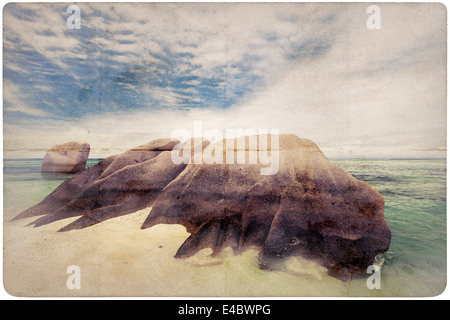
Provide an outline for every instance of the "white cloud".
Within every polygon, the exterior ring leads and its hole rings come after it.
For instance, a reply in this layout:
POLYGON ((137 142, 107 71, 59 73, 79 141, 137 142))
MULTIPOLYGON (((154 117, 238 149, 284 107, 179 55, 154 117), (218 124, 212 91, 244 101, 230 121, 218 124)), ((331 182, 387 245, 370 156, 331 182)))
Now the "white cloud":
POLYGON ((16 112, 33 116, 38 116, 42 117, 50 115, 46 112, 38 109, 32 108, 23 104, 19 105, 17 104, 12 107, 5 108, 6 111, 11 112, 16 112))
MULTIPOLYGON (((26 124, 6 124, 5 140, 10 149, 25 150, 36 148, 36 153, 62 141, 85 140, 91 143, 93 156, 103 156, 124 150, 160 137, 167 137, 177 128, 191 129, 195 120, 202 120, 205 128, 279 129, 284 133, 291 133, 314 140, 330 156, 424 156, 426 149, 441 148, 446 145, 446 12, 439 4, 381 4, 382 26, 381 30, 367 30, 367 4, 247 4, 80 4, 83 14, 90 17, 86 24, 97 29, 98 37, 90 39, 99 45, 99 51, 133 52, 133 56, 123 55, 108 55, 110 59, 121 63, 154 64, 162 62, 150 54, 189 53, 194 56, 182 61, 201 67, 190 72, 187 64, 174 65, 174 72, 202 77, 224 76, 215 72, 218 66, 227 65, 229 86, 239 86, 246 76, 256 75, 265 78, 264 86, 256 88, 228 109, 142 110, 86 116, 73 122, 58 120, 46 125, 49 133, 42 132, 42 123, 30 121, 26 124), (298 53, 302 44, 320 44, 321 39, 330 47, 320 55, 314 56, 305 54, 296 60, 288 60, 286 55, 298 53), (92 16, 97 6, 116 20, 92 16), (128 39, 137 43, 119 45, 116 41, 128 39), (124 30, 133 30, 131 34, 119 34, 124 30)), ((55 11, 49 10, 49 19, 24 23, 21 27, 18 19, 5 15, 5 23, 27 43, 65 69, 70 69, 61 61, 61 57, 85 57, 77 48, 79 41, 66 36, 61 28, 53 26, 61 22, 61 17, 55 17, 55 11), (51 37, 35 36, 39 23, 56 34, 51 37), (64 51, 48 51, 53 42, 60 42, 64 51)), ((151 98, 174 106, 185 97, 171 88, 144 86, 137 87, 130 84, 129 88, 141 90, 147 100, 151 98)), ((17 102, 11 108, 31 113, 37 111, 17 102)), ((187 84, 198 85, 200 80, 189 80, 187 84)), ((17 94, 4 98, 14 102, 17 94)), ((434 155, 446 155, 442 152, 435 151, 434 155)), ((307 47, 306 52, 312 51, 314 47, 307 47)), ((11 68, 21 68, 11 63, 11 68)), ((193 101, 201 101, 195 95, 193 101)))
MULTIPOLYGON (((31 107, 27 105, 23 98, 23 94, 18 86, 7 80, 4 80, 3 87, 3 92, 4 110, 10 112, 15 112, 29 115, 34 116, 38 116, 42 117, 49 115, 44 111, 31 107)), ((40 89, 47 89, 45 86, 40 89)))

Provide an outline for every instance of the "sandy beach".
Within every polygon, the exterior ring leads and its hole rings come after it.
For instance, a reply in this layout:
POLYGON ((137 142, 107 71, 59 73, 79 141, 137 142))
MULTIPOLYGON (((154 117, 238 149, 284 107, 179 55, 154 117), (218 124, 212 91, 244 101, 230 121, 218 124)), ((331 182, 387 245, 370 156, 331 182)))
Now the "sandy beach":
MULTIPOLYGON (((273 296, 348 295, 348 285, 327 275, 326 269, 311 261, 296 257, 286 260, 284 271, 266 271, 258 268, 258 250, 250 249, 235 257, 230 249, 225 249, 219 256, 210 257, 211 249, 204 249, 191 258, 180 260, 173 257, 177 249, 189 235, 181 225, 160 225, 141 231, 140 226, 148 214, 149 208, 129 215, 112 219, 86 229, 67 232, 55 232, 60 228, 75 218, 59 221, 46 226, 35 228, 26 225, 34 220, 33 218, 12 222, 4 221, 4 287, 9 294, 16 296, 137 296, 162 297, 273 296), (67 289, 66 282, 70 274, 66 273, 69 265, 76 265, 80 267, 81 275, 81 289, 67 289)), ((361 281, 363 291, 368 292, 361 281)))

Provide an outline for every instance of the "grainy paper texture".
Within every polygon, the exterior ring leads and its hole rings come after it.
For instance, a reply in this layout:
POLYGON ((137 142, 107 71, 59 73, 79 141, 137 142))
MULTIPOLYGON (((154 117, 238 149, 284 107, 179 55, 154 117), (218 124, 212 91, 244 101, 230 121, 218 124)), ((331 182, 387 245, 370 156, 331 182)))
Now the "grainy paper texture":
POLYGON ((343 296, 381 297, 438 296, 446 287, 446 97, 447 12, 443 4, 433 3, 82 3, 9 3, 3 7, 3 126, 4 196, 3 200, 4 286, 9 295, 20 296, 266 297, 343 296))

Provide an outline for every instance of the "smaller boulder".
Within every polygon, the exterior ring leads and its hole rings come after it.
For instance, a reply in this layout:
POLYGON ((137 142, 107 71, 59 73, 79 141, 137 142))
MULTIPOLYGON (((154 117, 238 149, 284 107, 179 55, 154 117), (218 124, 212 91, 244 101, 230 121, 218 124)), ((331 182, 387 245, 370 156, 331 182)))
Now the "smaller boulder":
POLYGON ((68 142, 63 144, 54 146, 49 150, 47 152, 44 158, 41 171, 45 172, 76 173, 85 169, 90 150, 90 146, 88 143, 72 142, 68 142))

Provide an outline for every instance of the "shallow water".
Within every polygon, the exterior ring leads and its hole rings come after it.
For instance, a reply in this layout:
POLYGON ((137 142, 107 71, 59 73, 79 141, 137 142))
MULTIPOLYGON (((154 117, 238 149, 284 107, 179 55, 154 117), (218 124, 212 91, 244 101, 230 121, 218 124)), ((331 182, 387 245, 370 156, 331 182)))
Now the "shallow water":
POLYGON ((392 234, 392 238, 389 250, 384 254, 383 275, 388 274, 392 284, 397 284, 399 291, 407 295, 430 296, 437 295, 444 290, 446 283, 446 160, 355 160, 349 161, 341 160, 333 162, 357 178, 370 184, 383 195, 385 202, 385 217, 392 234))
MULTIPOLYGON (((433 296, 441 294, 446 284, 446 160, 334 160, 333 162, 357 178, 370 184, 382 194, 385 200, 385 217, 392 233, 392 240, 388 251, 376 259, 381 268, 381 289, 368 290, 365 278, 342 282, 327 275, 326 269, 311 261, 296 257, 288 258, 280 271, 259 270, 257 261, 258 251, 251 249, 236 257, 228 250, 224 250, 218 257, 210 257, 208 249, 203 250, 193 257, 185 260, 173 259, 176 250, 189 235, 182 226, 157 226, 144 230, 139 230, 150 209, 143 210, 134 214, 110 220, 86 229, 62 233, 55 232, 68 222, 64 220, 39 228, 32 228, 25 225, 35 219, 12 222, 8 221, 21 211, 39 202, 70 175, 42 175, 40 171, 41 159, 4 159, 4 283, 7 291, 14 295, 29 296, 99 295, 114 296, 342 296, 433 296), (68 291, 65 285, 65 267, 69 263, 82 265, 84 283, 90 283, 78 291, 68 291), (55 277, 55 269, 60 271, 55 277)), ((88 161, 88 166, 100 161, 93 159, 88 161)))

